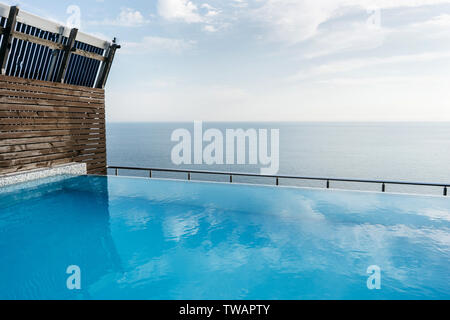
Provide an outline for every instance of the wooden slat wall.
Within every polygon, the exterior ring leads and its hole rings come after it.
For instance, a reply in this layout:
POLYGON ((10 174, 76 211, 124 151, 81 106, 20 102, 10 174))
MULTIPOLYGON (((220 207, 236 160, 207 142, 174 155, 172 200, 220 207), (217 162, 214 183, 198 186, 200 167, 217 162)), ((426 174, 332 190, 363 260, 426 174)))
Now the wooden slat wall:
POLYGON ((106 147, 104 90, 100 89, 12 77, 0 75, 0 174, 16 172, 72 162, 86 162, 89 174, 106 174, 106 147))

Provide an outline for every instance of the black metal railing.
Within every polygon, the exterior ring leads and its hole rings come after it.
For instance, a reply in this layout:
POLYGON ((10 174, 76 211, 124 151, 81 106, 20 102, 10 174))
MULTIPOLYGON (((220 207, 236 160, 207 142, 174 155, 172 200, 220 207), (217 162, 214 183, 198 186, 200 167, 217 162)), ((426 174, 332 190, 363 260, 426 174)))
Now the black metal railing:
POLYGON ((416 182, 381 180, 354 179, 340 178, 307 177, 303 176, 273 175, 264 175, 248 173, 232 172, 209 171, 203 170, 168 169, 154 168, 126 167, 124 166, 108 166, 107 169, 114 170, 116 176, 119 176, 119 170, 147 171, 149 173, 148 177, 152 178, 154 172, 179 173, 183 173, 187 174, 187 180, 192 180, 192 174, 217 175, 229 176, 229 182, 233 184, 233 177, 247 177, 270 178, 274 178, 276 187, 280 185, 280 179, 300 180, 319 181, 326 182, 326 188, 329 189, 331 185, 330 182, 341 182, 358 183, 377 184, 381 185, 381 191, 386 193, 386 185, 400 185, 417 186, 438 187, 443 188, 443 196, 447 196, 450 184, 434 183, 416 182))

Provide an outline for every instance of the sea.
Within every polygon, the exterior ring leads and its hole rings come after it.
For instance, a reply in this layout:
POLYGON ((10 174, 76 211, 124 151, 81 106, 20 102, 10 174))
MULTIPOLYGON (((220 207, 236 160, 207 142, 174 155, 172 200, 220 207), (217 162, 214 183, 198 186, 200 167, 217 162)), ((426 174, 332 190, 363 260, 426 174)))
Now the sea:
MULTIPOLYGON (((279 175, 337 178, 439 183, 450 183, 450 123, 441 122, 429 123, 394 122, 351 123, 315 122, 202 122, 203 132, 209 129, 218 129, 226 139, 226 129, 254 129, 257 133, 266 128, 270 139, 270 130, 279 130, 279 175)), ((185 164, 176 165, 172 160, 172 149, 179 143, 170 139, 175 130, 184 129, 190 132, 192 140, 191 147, 194 148, 194 122, 169 122, 115 123, 107 123, 107 161, 110 166, 219 171, 232 172, 260 173, 264 165, 238 164, 229 165, 185 164)), ((415 192, 437 194, 442 194, 442 188, 432 187, 410 187, 387 185, 388 192, 415 192)), ((378 191, 381 185, 332 182, 332 188, 346 188, 370 191, 378 191)), ((324 181, 286 180, 279 184, 313 187, 323 187, 324 181)), ((241 178, 236 176, 235 181, 270 184, 274 182, 269 179, 241 178)), ((229 178, 221 176, 196 175, 195 179, 211 181, 229 178)), ((185 179, 184 174, 162 173, 153 173, 163 178, 176 178, 185 179)), ((148 172, 121 170, 119 174, 126 175, 147 176, 148 172)), ((204 141, 203 148, 210 143, 204 141)), ((269 151, 271 146, 269 139, 269 151)))

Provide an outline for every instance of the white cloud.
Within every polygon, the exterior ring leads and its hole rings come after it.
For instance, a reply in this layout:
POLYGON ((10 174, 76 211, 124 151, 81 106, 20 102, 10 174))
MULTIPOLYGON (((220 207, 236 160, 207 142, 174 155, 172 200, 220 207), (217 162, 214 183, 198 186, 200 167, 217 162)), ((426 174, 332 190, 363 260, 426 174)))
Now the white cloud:
POLYGON ((134 9, 128 8, 122 8, 118 16, 114 20, 109 19, 105 19, 101 21, 91 21, 87 24, 94 25, 107 25, 114 26, 131 27, 135 27, 142 26, 150 22, 149 20, 145 19, 144 15, 139 11, 134 9))
POLYGON ((219 11, 217 9, 210 5, 206 3, 201 5, 201 8, 205 9, 206 11, 205 17, 213 17, 218 15, 219 13, 219 11))
POLYGON ((450 34, 447 29, 450 27, 450 14, 442 14, 432 18, 428 20, 417 22, 407 25, 403 28, 398 31, 414 32, 419 35, 424 36, 428 38, 449 38, 450 34))
POLYGON ((232 0, 231 2, 231 6, 237 8, 244 8, 248 7, 248 2, 244 0, 232 0))
POLYGON ((123 43, 122 47, 121 54, 148 54, 166 52, 174 54, 179 54, 186 50, 191 48, 195 45, 195 41, 189 41, 182 39, 177 39, 160 37, 152 36, 148 36, 143 38, 141 42, 127 42, 123 43))
POLYGON ((441 59, 450 58, 450 52, 446 51, 447 52, 428 52, 417 54, 401 55, 379 58, 380 57, 350 59, 317 65, 307 70, 303 70, 292 77, 288 80, 305 80, 326 75, 343 73, 359 69, 388 64, 395 64, 417 62, 431 61, 441 59))
POLYGON ((201 5, 201 7, 206 9, 209 10, 214 10, 214 7, 207 3, 205 3, 201 5))
POLYGON ((125 9, 122 9, 117 20, 120 25, 125 26, 141 25, 145 23, 146 23, 146 21, 142 14, 139 11, 128 8, 123 8, 125 9))
POLYGON ((450 14, 441 14, 428 19, 407 24, 405 24, 389 30, 389 43, 398 45, 401 44, 409 46, 409 44, 418 44, 422 43, 428 47, 432 46, 434 48, 448 48, 448 44, 450 39, 450 33, 447 31, 450 26, 450 14))
POLYGON ((204 31, 210 32, 212 33, 217 31, 217 29, 212 25, 205 25, 203 28, 204 31))
POLYGON ((322 32, 312 39, 309 45, 303 48, 303 57, 310 58, 314 58, 342 52, 352 52, 377 48, 383 44, 387 36, 390 34, 391 30, 384 28, 374 28, 367 25, 366 23, 355 22, 353 23, 347 23, 344 28, 332 28, 326 32, 322 32))
POLYGON ((287 0, 268 0, 261 8, 257 9, 254 13, 257 19, 261 20, 269 26, 271 30, 271 38, 273 39, 295 43, 296 42, 305 40, 312 37, 316 34, 318 26, 330 18, 335 10, 336 6, 330 5, 325 1, 307 0, 303 1, 287 0))
POLYGON ((189 23, 195 23, 202 22, 203 19, 198 12, 197 6, 192 2, 188 0, 158 0, 157 10, 160 16, 168 20, 180 20, 189 23))
POLYGON ((420 26, 418 27, 427 26, 445 27, 449 27, 450 25, 450 14, 444 14, 433 17, 432 19, 431 19, 422 23, 413 24, 413 26, 420 26))
POLYGON ((202 24, 202 30, 208 33, 213 33, 228 26, 228 23, 225 23, 221 17, 221 10, 214 7, 207 3, 200 4, 200 7, 188 0, 158 0, 158 12, 160 16, 167 20, 188 23, 197 23, 202 24))
POLYGON ((393 85, 400 84, 405 85, 414 84, 431 85, 429 84, 437 85, 442 84, 443 80, 444 82, 448 81, 448 77, 436 76, 378 76, 374 77, 339 77, 322 80, 317 81, 317 83, 325 84, 329 84, 337 86, 355 86, 364 87, 378 85, 393 85))
POLYGON ((260 8, 256 9, 253 13, 257 20, 261 21, 269 26, 271 33, 271 38, 281 41, 286 41, 290 43, 295 43, 309 39, 317 35, 319 27, 321 24, 340 14, 345 10, 350 8, 362 10, 375 9, 383 9, 401 7, 414 7, 437 4, 450 3, 450 0, 398 0, 394 1, 386 0, 285 0, 267 0, 260 8))

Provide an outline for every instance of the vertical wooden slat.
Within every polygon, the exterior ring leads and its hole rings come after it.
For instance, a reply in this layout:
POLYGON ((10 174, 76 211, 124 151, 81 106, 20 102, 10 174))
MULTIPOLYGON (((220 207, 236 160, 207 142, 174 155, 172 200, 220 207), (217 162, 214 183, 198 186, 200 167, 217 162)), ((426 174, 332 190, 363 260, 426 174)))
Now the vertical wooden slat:
POLYGON ((110 54, 112 46, 110 45, 109 45, 106 50, 105 53, 106 60, 102 62, 101 63, 97 78, 95 84, 95 88, 102 88, 103 86, 103 81, 105 72, 107 67, 108 61, 110 54))
MULTIPOLYGON (((49 81, 53 78, 56 62, 58 55, 59 51, 57 50, 53 50, 51 54, 51 58, 47 75, 46 76, 46 80, 49 81)), ((64 27, 61 27, 60 29, 60 33, 58 34, 58 38, 57 42, 58 44, 62 44, 63 35, 64 31, 64 27)))
POLYGON ((109 74, 115 55, 116 50, 121 48, 122 47, 116 44, 116 40, 114 39, 112 44, 109 48, 107 56, 107 59, 103 62, 102 66, 96 86, 96 88, 104 88, 106 84, 109 74))
POLYGON ((58 71, 56 79, 56 82, 59 82, 64 83, 65 78, 69 61, 72 51, 74 47, 75 41, 78 31, 78 29, 74 28, 72 28, 70 34, 69 38, 68 43, 67 43, 63 52, 62 62, 58 71))

